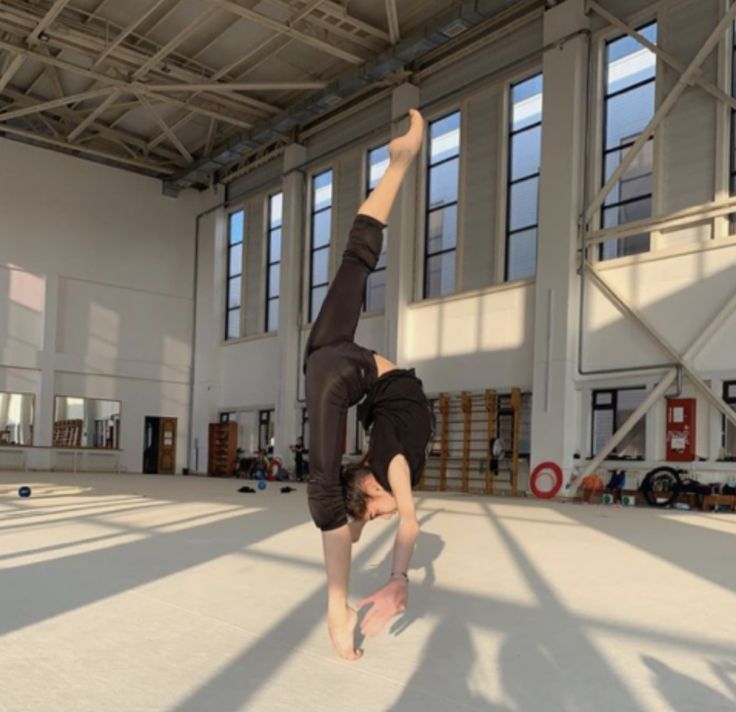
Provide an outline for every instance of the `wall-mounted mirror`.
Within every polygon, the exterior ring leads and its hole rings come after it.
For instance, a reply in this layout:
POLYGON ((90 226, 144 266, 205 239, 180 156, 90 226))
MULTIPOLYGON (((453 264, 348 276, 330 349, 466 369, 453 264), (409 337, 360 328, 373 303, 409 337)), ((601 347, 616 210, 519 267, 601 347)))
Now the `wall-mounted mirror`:
POLYGON ((34 394, 0 392, 0 445, 5 446, 9 445, 28 446, 33 445, 33 429, 35 405, 35 398, 34 394))
POLYGON ((120 417, 121 406, 120 401, 115 401, 67 396, 55 396, 55 412, 53 436, 53 447, 93 448, 98 449, 119 449, 120 417))

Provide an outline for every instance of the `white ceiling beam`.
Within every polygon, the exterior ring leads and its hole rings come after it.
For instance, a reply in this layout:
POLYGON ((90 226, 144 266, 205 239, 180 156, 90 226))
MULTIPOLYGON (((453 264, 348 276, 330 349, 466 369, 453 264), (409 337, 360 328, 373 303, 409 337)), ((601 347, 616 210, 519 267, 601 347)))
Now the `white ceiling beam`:
POLYGON ((89 23, 93 19, 104 19, 99 17, 99 14, 110 1, 111 0, 101 0, 96 6, 89 14, 84 23, 89 23))
POLYGON ((6 70, 0 78, 0 93, 6 88, 16 73, 20 68, 25 60, 25 58, 21 55, 16 54, 11 61, 6 70))
POLYGON ((182 142, 175 133, 168 125, 155 108, 147 99, 144 95, 139 95, 139 98, 142 104, 147 108, 161 128, 188 163, 190 163, 194 160, 182 142))
POLYGON ((100 55, 95 61, 91 68, 95 69, 100 66, 111 53, 114 52, 131 33, 162 5, 169 0, 157 0, 147 9, 143 15, 136 18, 123 29, 116 37, 113 41, 100 55))
POLYGON ((148 90, 144 83, 133 83, 102 74, 77 65, 57 57, 47 56, 35 51, 24 49, 1 40, 0 41, 0 49, 4 49, 17 52, 27 58, 33 58, 45 64, 51 64, 79 75, 94 79, 107 86, 138 94, 142 93, 150 98, 154 98, 181 108, 186 109, 210 118, 215 118, 222 122, 243 128, 251 128, 252 124, 220 112, 212 110, 202 106, 195 105, 161 94, 148 90))
POLYGON ((130 159, 103 151, 75 144, 69 144, 64 141, 54 139, 13 127, 9 126, 3 126, 0 130, 4 133, 18 136, 49 145, 71 151, 104 158, 114 162, 137 167, 152 172, 169 175, 175 173, 174 169, 166 166, 146 161, 143 159, 138 160, 130 159))
POLYGON ((208 156, 211 152, 213 148, 216 134, 217 123, 213 118, 209 124, 205 140, 203 152, 203 156, 208 156))
POLYGON ((156 21, 152 26, 145 28, 144 32, 145 33, 135 39, 135 44, 140 44, 145 40, 159 27, 175 12, 184 0, 174 0, 173 4, 156 21))
POLYGON ((335 46, 327 42, 314 37, 252 10, 246 8, 230 0, 205 0, 208 2, 234 14, 290 37, 343 60, 355 65, 363 63, 364 59, 359 56, 335 46))
POLYGON ((285 81, 283 82, 248 82, 185 84, 164 84, 146 83, 146 87, 153 91, 162 92, 216 92, 265 91, 300 90, 318 90, 326 87, 328 82, 297 82, 285 81))
MULTIPOLYGON (((121 129, 112 128, 99 121, 95 121, 90 128, 94 130, 99 136, 125 146, 127 150, 141 152, 135 155, 149 154, 147 143, 144 139, 121 129)), ((32 106, 39 102, 34 98, 14 89, 8 88, 5 93, 18 105, 28 107, 32 106)), ((76 111, 66 106, 58 108, 55 112, 64 119, 74 123, 78 123, 85 119, 85 113, 81 111, 76 111)), ((184 165, 179 153, 164 146, 154 148, 156 153, 170 163, 184 165)), ((55 119, 41 114, 39 118, 47 125, 54 126, 55 119)), ((136 105, 141 106, 137 100, 136 105)), ((54 127, 54 132, 58 133, 54 127)))
MULTIPOLYGON (((281 34, 274 37, 269 37, 247 53, 215 73, 211 79, 216 81, 227 75, 255 55, 265 48, 269 47, 277 42, 281 45, 277 48, 271 48, 271 54, 273 54, 294 40, 281 34)), ((185 114, 173 125, 175 130, 186 125, 196 116, 190 112, 185 114)), ((165 134, 162 132, 149 143, 149 147, 154 147, 164 140, 165 134)), ((239 79, 246 77, 253 67, 249 67, 239 74, 239 79)), ((281 108, 275 107, 273 113, 275 115, 281 112, 281 108)), ((191 99, 197 95, 195 94, 191 99)))
POLYGON ((50 25, 63 10, 70 0, 56 0, 48 10, 44 16, 27 38, 27 44, 29 47, 33 47, 38 43, 40 34, 50 25))
MULTIPOLYGON (((53 66, 47 66, 45 69, 47 75, 58 98, 62 98, 65 94, 57 68, 53 66)), ((50 55, 49 47, 44 46, 40 48, 45 54, 50 55)))
MULTIPOLYGON (((98 33, 67 24, 60 17, 49 32, 49 39, 45 46, 62 52, 66 50, 89 57, 94 62, 108 48, 107 39, 98 33)), ((15 46, 25 47, 25 37, 38 23, 39 17, 27 11, 4 5, 0 1, 0 25, 4 24, 7 30, 18 36, 17 40, 13 40, 15 46)), ((117 47, 105 63, 120 73, 122 80, 150 59, 150 53, 146 53, 142 49, 127 43, 117 47)), ((198 62, 196 70, 186 69, 175 64, 170 65, 171 73, 165 78, 171 81, 201 81, 210 77, 216 70, 198 62)), ((234 97, 239 105, 251 106, 244 97, 234 97)), ((239 112, 242 107, 235 107, 239 112)))
POLYGON ((195 32, 213 15, 217 12, 219 12, 219 8, 208 7, 193 21, 170 40, 167 44, 162 47, 139 68, 132 75, 132 80, 138 80, 145 76, 151 69, 161 62, 183 42, 195 32))
MULTIPOLYGON (((67 49, 90 57, 93 61, 99 58, 100 52, 104 51, 102 38, 56 23, 48 44, 60 50, 67 49)), ((240 94, 233 94, 221 100, 223 110, 233 112, 231 118, 239 115, 242 110, 276 114, 280 112, 280 108, 251 97, 240 94)), ((142 50, 127 46, 117 48, 114 56, 110 55, 109 64, 114 64, 127 74, 130 70, 130 64, 146 63, 151 57, 143 54, 142 50)), ((203 76, 190 70, 184 70, 172 65, 171 79, 175 78, 183 82, 194 81, 202 81, 203 76)), ((35 26, 37 19, 29 15, 5 13, 0 5, 0 15, 20 23, 19 28, 29 25, 35 26)), ((38 75, 27 92, 30 93, 41 75, 38 75)), ((92 89, 95 85, 94 80, 86 89, 92 89)))
POLYGON ((385 4, 389 35, 391 45, 397 44, 400 40, 400 29, 396 0, 385 0, 385 4))
POLYGON ((79 136, 100 116, 117 100, 121 93, 119 90, 113 90, 103 102, 97 107, 68 134, 67 141, 72 142, 79 136))
MULTIPOLYGON (((248 53, 216 72, 212 79, 216 81, 227 75, 248 60, 266 48, 270 48, 270 55, 274 54, 292 42, 294 38, 280 34, 268 38, 252 49, 248 53), (273 46, 278 43, 278 48, 273 46)), ((289 20, 293 24, 303 19, 317 7, 332 4, 323 0, 315 0, 300 10, 297 15, 289 20)), ((194 118, 194 114, 188 113, 181 117, 173 126, 174 130, 186 125, 194 118)), ((149 147, 154 147, 164 140, 166 135, 162 132, 149 143, 149 147)), ((244 78, 258 66, 260 62, 241 71, 239 79, 244 78)), ((284 3, 278 3, 290 9, 292 7, 284 3)), ((276 107, 274 114, 278 113, 282 110, 276 107)))
POLYGON ((110 88, 104 88, 86 92, 36 104, 32 106, 7 112, 0 113, 0 121, 4 122, 25 116, 50 110, 76 102, 80 102, 106 94, 110 92, 110 88))

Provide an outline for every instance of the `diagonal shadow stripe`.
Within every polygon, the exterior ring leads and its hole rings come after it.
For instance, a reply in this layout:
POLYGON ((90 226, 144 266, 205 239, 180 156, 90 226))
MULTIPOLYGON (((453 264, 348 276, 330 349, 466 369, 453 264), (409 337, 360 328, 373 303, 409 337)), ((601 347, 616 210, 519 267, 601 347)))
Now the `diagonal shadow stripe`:
POLYGON ((289 529, 306 523, 306 517, 296 517, 281 510, 247 511, 241 516, 172 533, 157 534, 147 539, 101 550, 5 569, 2 574, 3 584, 0 588, 0 635, 85 606, 158 579, 166 577, 237 551, 252 544, 289 529), (197 545, 191 545, 196 537, 197 545))

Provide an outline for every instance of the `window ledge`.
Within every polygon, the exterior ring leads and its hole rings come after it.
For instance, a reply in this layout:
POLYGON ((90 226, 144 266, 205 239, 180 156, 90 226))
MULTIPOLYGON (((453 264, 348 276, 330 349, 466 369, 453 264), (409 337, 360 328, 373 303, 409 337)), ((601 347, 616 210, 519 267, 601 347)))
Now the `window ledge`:
POLYGON ((409 308, 415 309, 432 306, 443 303, 485 296, 506 291, 513 290, 534 285, 536 280, 533 277, 528 279, 518 280, 496 284, 476 289, 459 292, 435 298, 416 300, 409 303, 409 308))
POLYGON ((226 347, 244 343, 246 343, 278 337, 278 332, 272 331, 238 338, 236 339, 221 340, 221 346, 226 347))
MULTIPOLYGON (((682 469, 697 475, 698 472, 736 472, 736 461, 731 462, 710 460, 687 462, 679 462, 660 460, 604 460, 599 469, 607 470, 620 469, 645 473, 655 468, 662 467, 670 467, 676 469, 682 469)), ((590 459, 575 460, 576 467, 583 468, 590 463, 590 459)))
POLYGON ((696 242, 647 252, 603 261, 598 260, 594 263, 596 268, 601 271, 662 260, 691 254, 695 254, 725 248, 736 248, 736 235, 735 237, 711 239, 706 242, 696 242))

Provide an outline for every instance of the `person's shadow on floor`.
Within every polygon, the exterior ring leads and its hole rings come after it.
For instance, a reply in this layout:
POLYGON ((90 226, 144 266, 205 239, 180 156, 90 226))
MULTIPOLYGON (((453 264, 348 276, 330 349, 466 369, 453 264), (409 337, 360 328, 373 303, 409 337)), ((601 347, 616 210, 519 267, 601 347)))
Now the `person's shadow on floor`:
POLYGON ((406 611, 396 620, 392 624, 389 630, 392 635, 399 636, 404 632, 417 620, 424 617, 432 588, 436 581, 434 565, 435 560, 439 558, 445 546, 444 540, 439 535, 420 532, 410 567, 409 575, 412 580, 409 605, 406 611), (418 587, 414 586, 415 573, 424 569, 424 577, 418 587))
POLYGON ((650 656, 643 656, 642 660, 654 674, 657 688, 674 712, 692 712, 699 710, 710 712, 730 712, 736 708, 736 699, 727 697, 720 692, 692 677, 676 671, 664 663, 650 656))

